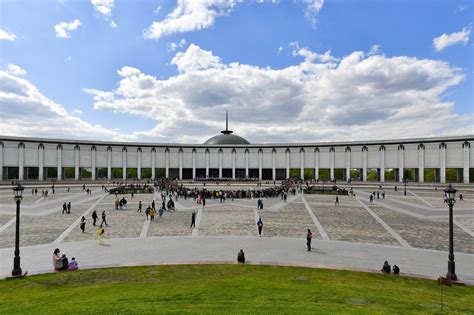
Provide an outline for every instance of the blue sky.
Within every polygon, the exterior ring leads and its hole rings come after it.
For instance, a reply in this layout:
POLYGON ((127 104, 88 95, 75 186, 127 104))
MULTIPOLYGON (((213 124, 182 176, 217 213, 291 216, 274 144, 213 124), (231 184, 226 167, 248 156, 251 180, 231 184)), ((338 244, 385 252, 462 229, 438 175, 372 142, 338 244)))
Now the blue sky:
POLYGON ((223 0, 193 1, 124 1, 116 0, 68 1, 2 1, 0 5, 0 68, 3 74, 0 78, 1 98, 0 134, 8 135, 166 142, 201 142, 222 129, 225 108, 230 110, 232 129, 252 142, 284 142, 417 137, 444 135, 473 134, 473 46, 471 36, 473 9, 472 1, 344 1, 340 0, 276 1, 271 2, 223 0), (72 28, 59 35, 55 27, 62 22, 72 28))

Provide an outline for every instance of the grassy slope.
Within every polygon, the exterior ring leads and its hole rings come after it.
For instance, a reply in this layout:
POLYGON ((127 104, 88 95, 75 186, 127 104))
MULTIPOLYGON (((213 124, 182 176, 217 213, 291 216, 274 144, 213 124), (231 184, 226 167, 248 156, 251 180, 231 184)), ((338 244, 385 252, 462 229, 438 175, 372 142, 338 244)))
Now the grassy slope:
MULTIPOLYGON (((186 265, 182 266, 152 266, 87 270, 50 274, 0 281, 0 314, 21 313, 27 314, 96 313, 204 313, 335 313, 400 313, 439 313, 440 289, 434 281, 355 272, 318 269, 243 265, 186 265)), ((457 287, 444 287, 445 310, 474 314, 474 287, 457 287)))

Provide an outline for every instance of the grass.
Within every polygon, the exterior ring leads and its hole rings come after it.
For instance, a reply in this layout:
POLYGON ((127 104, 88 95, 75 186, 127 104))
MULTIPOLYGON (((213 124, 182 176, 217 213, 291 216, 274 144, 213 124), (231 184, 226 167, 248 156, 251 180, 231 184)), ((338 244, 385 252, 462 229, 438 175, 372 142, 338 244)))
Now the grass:
MULTIPOLYGON (((174 266, 152 266, 81 270, 25 277, 20 279, 9 279, 0 281, 0 314, 112 314, 128 314, 132 313, 149 314, 181 314, 185 313, 242 314, 254 313, 263 314, 316 314, 352 313, 391 314, 427 314, 440 313, 440 290, 435 281, 367 273, 335 270, 249 265, 178 265, 174 266)), ((474 314, 474 287, 444 287, 444 312, 474 314)))

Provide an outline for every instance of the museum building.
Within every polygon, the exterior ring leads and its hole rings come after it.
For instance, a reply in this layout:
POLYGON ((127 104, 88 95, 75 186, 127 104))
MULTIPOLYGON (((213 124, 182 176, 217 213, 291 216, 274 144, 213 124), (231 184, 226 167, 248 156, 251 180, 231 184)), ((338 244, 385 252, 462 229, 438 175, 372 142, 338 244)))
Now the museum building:
POLYGON ((326 181, 335 179, 341 181, 353 180, 385 182, 390 181, 401 182, 405 180, 420 182, 459 182, 468 183, 474 181, 474 154, 471 144, 474 140, 474 136, 463 136, 441 137, 394 140, 302 143, 254 144, 228 130, 226 121, 226 129, 202 144, 135 143, 53 139, 0 136, 0 178, 6 181, 17 179, 22 181, 67 180, 120 180, 135 179, 144 180, 168 177, 186 180, 207 178, 277 180, 293 177, 326 181))

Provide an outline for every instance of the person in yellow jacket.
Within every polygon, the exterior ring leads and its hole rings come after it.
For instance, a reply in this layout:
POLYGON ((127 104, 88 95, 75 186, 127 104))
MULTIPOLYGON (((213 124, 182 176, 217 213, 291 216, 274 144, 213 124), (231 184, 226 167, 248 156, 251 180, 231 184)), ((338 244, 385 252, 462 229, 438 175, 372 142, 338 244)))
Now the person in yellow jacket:
POLYGON ((99 245, 104 245, 104 236, 105 230, 102 225, 101 225, 98 230, 98 237, 99 245))

